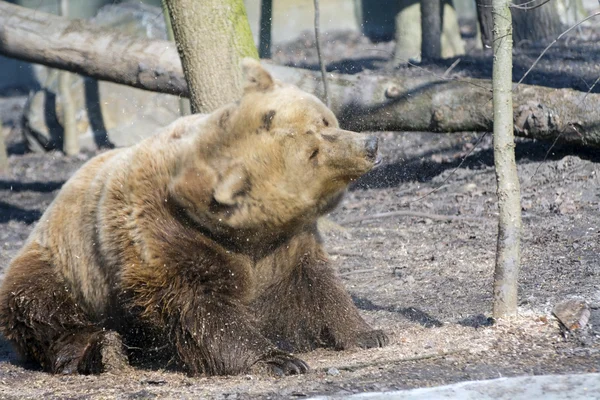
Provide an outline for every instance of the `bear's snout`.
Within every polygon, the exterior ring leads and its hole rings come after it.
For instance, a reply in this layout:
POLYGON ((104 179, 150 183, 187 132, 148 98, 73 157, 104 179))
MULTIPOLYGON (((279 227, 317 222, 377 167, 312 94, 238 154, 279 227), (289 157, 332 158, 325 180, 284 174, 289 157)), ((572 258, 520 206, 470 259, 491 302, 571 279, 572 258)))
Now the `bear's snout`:
POLYGON ((366 139, 365 144, 365 149, 367 157, 372 161, 375 161, 377 157, 378 149, 378 138, 374 136, 371 136, 366 139))

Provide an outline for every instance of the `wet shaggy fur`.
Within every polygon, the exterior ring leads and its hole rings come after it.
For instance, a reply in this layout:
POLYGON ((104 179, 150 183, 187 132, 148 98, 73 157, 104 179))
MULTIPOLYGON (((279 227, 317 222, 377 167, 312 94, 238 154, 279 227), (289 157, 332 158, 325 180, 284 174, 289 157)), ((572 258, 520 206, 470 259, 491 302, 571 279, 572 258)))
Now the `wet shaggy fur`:
POLYGON ((24 357, 53 373, 96 373, 126 366, 128 361, 140 365, 181 368, 192 374, 240 374, 259 362, 283 374, 304 373, 309 366, 289 353, 323 347, 342 349, 352 346, 377 347, 387 343, 386 334, 368 327, 331 268, 316 227, 316 220, 339 202, 347 185, 377 164, 377 140, 366 135, 340 130, 334 115, 316 97, 276 81, 256 61, 246 60, 243 64, 247 80, 242 99, 207 116, 195 115, 179 119, 160 133, 130 148, 109 151, 90 160, 68 181, 38 223, 23 249, 11 263, 0 291, 0 330, 24 357))

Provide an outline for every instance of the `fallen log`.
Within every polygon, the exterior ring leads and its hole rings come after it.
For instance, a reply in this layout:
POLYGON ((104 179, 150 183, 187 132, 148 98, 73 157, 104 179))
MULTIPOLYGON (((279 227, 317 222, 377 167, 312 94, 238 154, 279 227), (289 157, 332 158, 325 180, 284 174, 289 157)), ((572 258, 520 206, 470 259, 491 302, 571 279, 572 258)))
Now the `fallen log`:
MULTIPOLYGON (((153 91, 187 96, 188 92, 177 50, 171 42, 156 40, 142 40, 79 20, 70 20, 0 1, 0 54, 97 78, 153 91)), ((367 74, 346 75, 329 73, 332 108, 345 128, 357 130, 418 131, 450 132, 465 131, 492 131, 491 81, 478 79, 446 80, 430 76, 415 77, 387 76, 367 74)), ((519 136, 560 141, 580 145, 600 146, 600 95, 585 93, 569 89, 556 89, 521 84, 514 94, 514 108, 515 134, 519 136)), ((280 80, 295 84, 309 92, 322 96, 322 88, 318 72, 282 66, 266 65, 272 74, 280 80)))
POLYGON ((179 57, 174 42, 143 39, 114 30, 97 26, 84 20, 66 18, 0 1, 0 54, 10 57, 36 63, 134 87, 171 94, 187 94, 187 84, 184 78, 179 57))

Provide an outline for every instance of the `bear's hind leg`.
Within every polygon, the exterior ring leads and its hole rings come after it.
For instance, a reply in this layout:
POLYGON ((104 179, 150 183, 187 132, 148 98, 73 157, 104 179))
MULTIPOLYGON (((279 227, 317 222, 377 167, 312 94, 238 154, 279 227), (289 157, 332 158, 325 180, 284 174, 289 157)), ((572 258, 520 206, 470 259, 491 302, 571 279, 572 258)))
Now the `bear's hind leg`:
POLYGON ((29 249, 16 258, 7 273, 0 291, 0 331, 17 349, 26 360, 38 363, 44 370, 54 373, 99 373, 108 368, 107 361, 115 368, 126 364, 119 335, 111 331, 106 331, 91 322, 77 304, 64 281, 57 275, 44 250, 38 245, 34 243, 29 245, 29 249))

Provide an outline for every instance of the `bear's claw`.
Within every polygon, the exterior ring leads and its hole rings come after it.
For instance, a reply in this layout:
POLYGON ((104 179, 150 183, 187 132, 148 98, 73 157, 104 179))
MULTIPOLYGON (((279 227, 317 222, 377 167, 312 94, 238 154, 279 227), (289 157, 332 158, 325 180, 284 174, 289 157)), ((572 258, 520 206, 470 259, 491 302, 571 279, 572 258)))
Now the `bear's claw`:
POLYGON ((286 353, 282 352, 274 355, 262 361, 269 366, 274 374, 279 376, 294 375, 303 374, 309 371, 310 367, 302 360, 293 356, 293 355, 286 353))
POLYGON ((362 348, 368 349, 369 348, 374 348, 387 346, 389 342, 388 336, 381 330, 373 330, 369 331, 362 332, 357 335, 357 345, 362 348))

